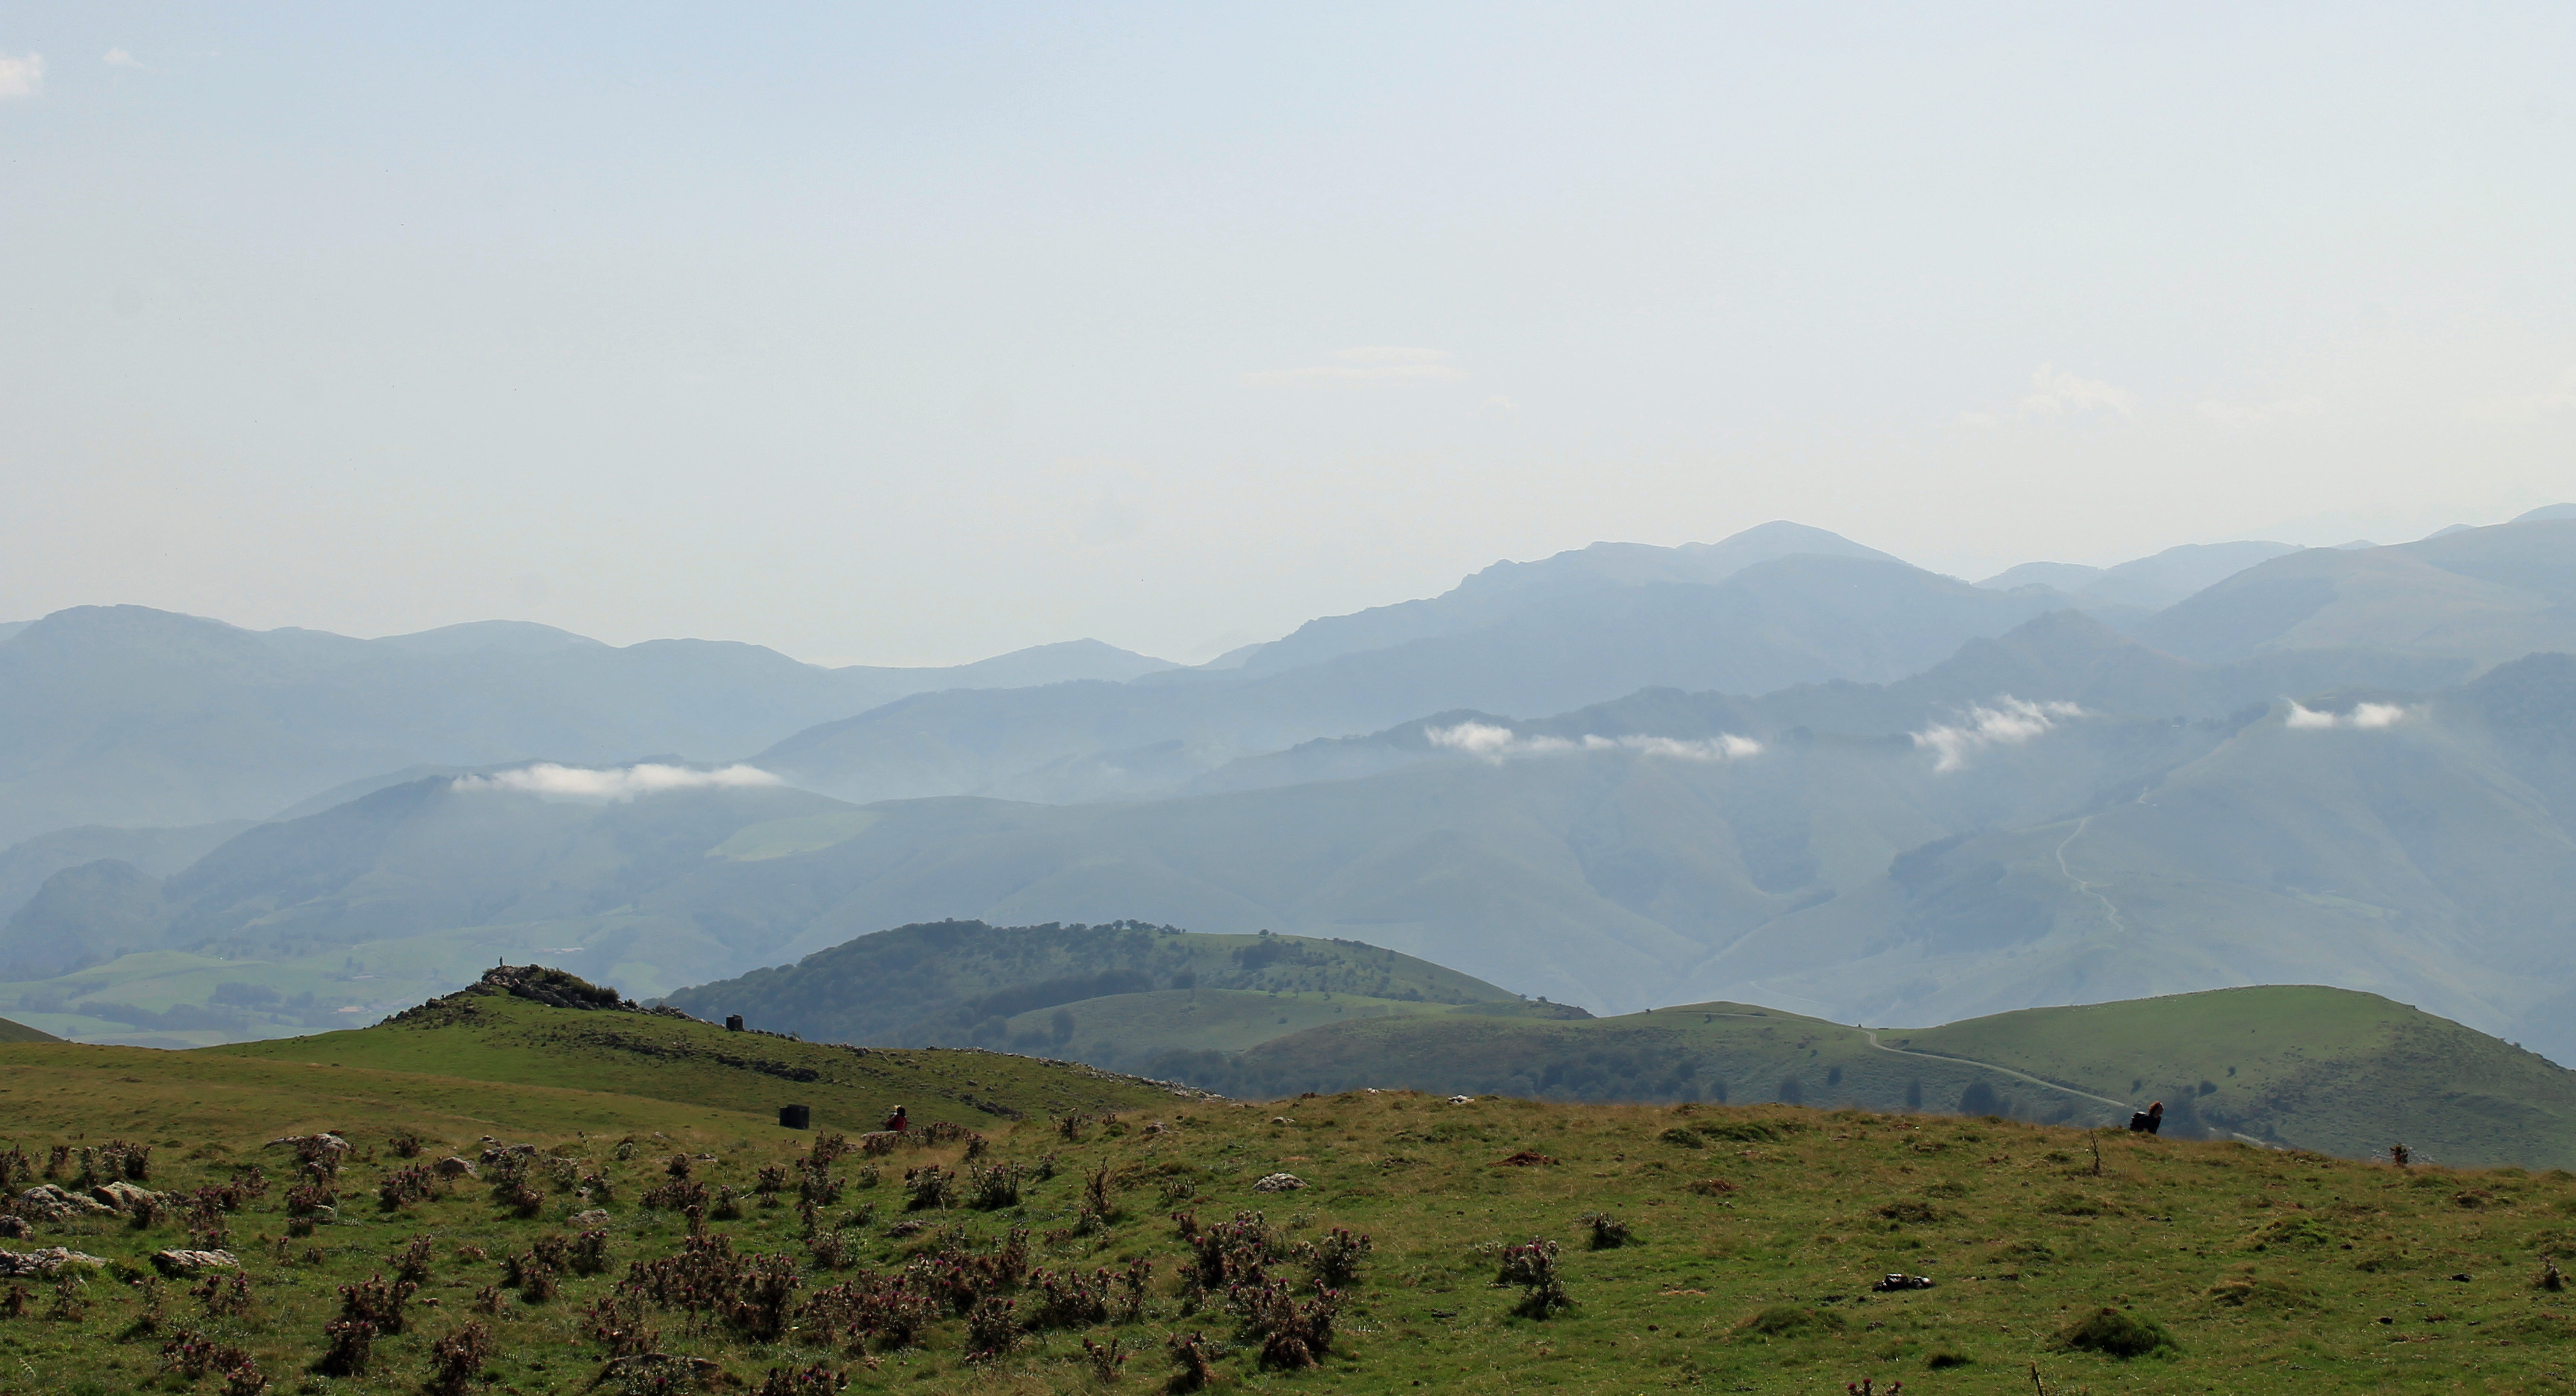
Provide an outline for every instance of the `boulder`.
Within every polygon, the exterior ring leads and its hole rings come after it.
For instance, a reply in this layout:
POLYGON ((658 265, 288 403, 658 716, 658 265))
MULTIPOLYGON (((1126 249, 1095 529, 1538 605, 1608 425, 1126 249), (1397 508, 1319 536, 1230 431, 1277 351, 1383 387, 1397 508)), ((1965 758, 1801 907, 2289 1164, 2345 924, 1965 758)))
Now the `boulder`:
POLYGON ((175 1279, 195 1276, 205 1271, 220 1269, 239 1269, 239 1262, 235 1256, 224 1250, 174 1249, 156 1251, 150 1258, 152 1263, 164 1276, 175 1279))
POLYGON ((122 1181, 114 1181, 93 1189, 89 1196, 95 1201, 121 1213, 130 1213, 139 1209, 154 1212, 173 1210, 177 1201, 168 1195, 122 1181))
POLYGON ((434 1171, 444 1177, 472 1177, 478 1175, 478 1169, 475 1163, 459 1156, 452 1155, 439 1161, 433 1165, 434 1171))
POLYGON ((102 1258, 55 1247, 31 1252, 16 1252, 0 1250, 0 1278, 50 1277, 67 1267, 102 1268, 108 1263, 102 1258))
POLYGON ((609 1213, 602 1209, 590 1209, 573 1214, 568 1221, 569 1225, 578 1230, 593 1230, 602 1229, 609 1225, 611 1218, 609 1213))
POLYGON ((1290 1173, 1278 1172, 1259 1179, 1253 1186, 1256 1192, 1274 1193, 1298 1190, 1308 1186, 1303 1180, 1290 1173))
POLYGON ((41 1184, 22 1193, 15 1206, 21 1215, 40 1221, 60 1221, 86 1216, 115 1215, 115 1209, 86 1196, 70 1192, 51 1184, 41 1184))

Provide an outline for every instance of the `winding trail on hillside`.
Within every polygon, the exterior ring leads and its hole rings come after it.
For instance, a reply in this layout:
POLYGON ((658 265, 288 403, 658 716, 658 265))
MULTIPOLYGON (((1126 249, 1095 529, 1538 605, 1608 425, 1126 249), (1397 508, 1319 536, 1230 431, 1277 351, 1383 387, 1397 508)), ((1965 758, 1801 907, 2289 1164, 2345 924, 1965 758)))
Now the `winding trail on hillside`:
POLYGON ((2065 851, 2085 830, 2093 816, 2087 815, 2078 820, 2075 828, 2056 848, 2055 857, 2062 874, 2081 892, 2092 897, 2101 904, 2116 930, 2125 934, 2127 929, 2114 904, 2090 882, 2073 874, 2066 860, 2065 851))
POLYGON ((1886 1046, 1879 1041, 1875 1030, 1859 1029, 1871 1048, 1893 1054, 1949 1063, 1971 1065, 2051 1090, 2065 1093, 2125 1110, 2134 1109, 2131 1103, 2096 1095, 2028 1074, 1975 1059, 1886 1046))

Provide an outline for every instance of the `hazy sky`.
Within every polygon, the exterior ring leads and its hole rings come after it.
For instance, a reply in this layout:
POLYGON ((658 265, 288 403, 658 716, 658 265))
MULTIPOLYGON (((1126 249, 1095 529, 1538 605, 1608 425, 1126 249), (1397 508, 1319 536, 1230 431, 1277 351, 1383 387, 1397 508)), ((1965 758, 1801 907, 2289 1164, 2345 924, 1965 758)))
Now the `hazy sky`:
POLYGON ((374 635, 496 615, 541 620, 618 642, 671 634, 749 639, 829 662, 946 662, 1079 634, 1187 660, 1327 614, 1440 591, 1472 568, 1611 538, 1675 544, 1791 517, 1971 578, 2032 558, 2108 563, 2188 540, 2394 541, 2576 495, 2576 6, 975 6, 971 7, 0 5, 0 621, 101 601, 374 635))

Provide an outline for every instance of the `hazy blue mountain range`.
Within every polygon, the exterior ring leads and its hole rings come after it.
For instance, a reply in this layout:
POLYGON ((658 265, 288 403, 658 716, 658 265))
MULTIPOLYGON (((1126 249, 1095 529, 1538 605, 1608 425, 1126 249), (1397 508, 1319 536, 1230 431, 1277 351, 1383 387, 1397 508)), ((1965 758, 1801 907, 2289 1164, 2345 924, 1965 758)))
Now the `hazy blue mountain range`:
POLYGON ((373 641, 300 630, 259 632, 136 606, 72 608, 20 627, 0 642, 0 845, 79 824, 182 826, 268 816, 332 786, 416 765, 468 767, 519 761, 613 762, 660 754, 729 760, 809 726, 931 688, 1131 677, 1165 665, 1085 640, 949 669, 822 669, 753 645, 691 640, 657 641, 617 648, 540 626, 495 621, 373 641))
MULTIPOLYGON (((1791 525, 1684 550, 1604 546, 1480 573, 1443 597, 1315 624, 1218 668, 1175 670, 1100 647, 1059 647, 956 671, 823 671, 753 647, 671 641, 614 649, 542 627, 495 623, 377 641, 235 628, 128 607, 64 612, 0 638, 0 813, 175 827, 59 830, 0 853, 0 1010, 61 1035, 193 1042, 353 1021, 540 951, 639 994, 725 979, 911 922, 1150 923, 1368 942, 1523 992, 1616 1012, 1686 997, 1762 999, 1829 1017, 1925 1018, 2285 978, 2372 989, 2562 1053, 2569 830, 2556 722, 2576 706, 2556 644, 2574 649, 2576 520, 2541 517, 2389 547, 2272 555, 2150 615, 2041 582, 1978 588, 1791 525), (532 759, 611 764, 655 752, 720 760, 748 753, 796 786, 677 790, 620 801, 541 795, 469 774, 532 759), (1010 684, 1086 667, 1103 678, 874 698, 927 672, 1010 684), (243 829, 205 817, 228 808, 294 816, 243 829)), ((2123 570, 2138 587, 2237 560, 2224 550, 2177 550, 2123 570)))
MULTIPOLYGON (((1481 623, 1278 670, 1262 664, 1265 650, 1237 670, 1154 675, 1132 683, 924 695, 799 734, 750 758, 804 786, 860 801, 968 793, 1051 802, 1161 794, 1222 763, 1317 738, 1365 732, 1454 707, 1530 715, 1564 710, 1652 687, 1751 693, 1834 679, 1874 682, 1898 678, 1940 661, 1968 639, 1999 634, 2066 602, 2046 590, 1999 594, 1879 557, 1802 554, 1754 562, 1713 583, 1664 580, 1639 564, 1613 581, 1591 568, 1533 572, 1455 609, 1481 623)), ((1474 581, 1425 608, 1483 589, 1474 581)))
POLYGON ((1407 757, 1376 771, 1137 803, 1052 806, 956 796, 858 807, 795 789, 673 791, 622 802, 564 800, 431 778, 237 836, 174 876, 97 862, 59 871, 0 935, 0 960, 67 943, 137 952, 45 983, 0 989, 0 1012, 63 1035, 156 1031, 255 1032, 469 977, 484 962, 567 948, 598 976, 647 994, 801 959, 889 926, 966 917, 997 923, 1150 921, 1239 936, 1264 929, 1383 946, 1514 990, 1618 1012, 1691 997, 1769 1001, 1840 1020, 1917 1021, 2052 1002, 2288 979, 2395 992, 2469 1024, 2563 1051, 2551 999, 2576 983, 2567 930, 2575 660, 2535 656, 2433 694, 2399 691, 2388 679, 2457 674, 2460 662, 2315 651, 2205 667, 2148 652, 2077 616, 2052 615, 1895 686, 1827 685, 1748 700, 1660 692, 1532 723, 1465 713, 1386 735, 1407 757), (233 1019, 168 1016, 235 985, 233 1019), (2260 692, 2300 678, 2325 686, 2301 707, 2260 692))
POLYGON ((2299 550, 2291 545, 2257 540, 2208 545, 2182 545, 2145 558, 2107 568, 2047 562, 2021 564, 1978 584, 1993 589, 2008 590, 2027 585, 2041 585, 2059 591, 2076 602, 2114 607, 2139 614, 2155 612, 2270 558, 2299 550))

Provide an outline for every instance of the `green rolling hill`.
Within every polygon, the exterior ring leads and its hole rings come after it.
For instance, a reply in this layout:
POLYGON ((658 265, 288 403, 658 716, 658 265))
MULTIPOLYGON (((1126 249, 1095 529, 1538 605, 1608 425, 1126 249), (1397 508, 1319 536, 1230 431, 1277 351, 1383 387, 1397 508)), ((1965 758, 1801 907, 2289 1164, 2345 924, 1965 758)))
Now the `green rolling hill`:
POLYGON ((1175 1051, 1146 1066, 1231 1094, 1277 1094, 1367 1086, 1594 1101, 1779 1101, 1877 1110, 2009 1115, 2046 1122, 2117 1123, 2155 1099, 2167 1104, 2169 1131, 2366 1157, 2403 1142, 2421 1159, 2456 1165, 2576 1166, 2576 1072, 2448 1020, 2372 995, 2318 986, 2236 989, 2088 1006, 2026 1010, 1925 1029, 1866 1029, 1748 1005, 1716 1002, 1578 1022, 1448 1014, 1376 1018, 1309 1027, 1238 1051, 1175 1051))
POLYGON ((1133 922, 1092 925, 992 926, 972 920, 908 925, 854 939, 787 965, 672 993, 669 1005, 709 1020, 739 1013, 757 1025, 827 1040, 873 1044, 972 1044, 1026 1051, 1063 1052, 1078 1034, 1099 1060, 1151 1054, 1163 1030, 1213 1033, 1210 1041, 1242 1046, 1277 1033, 1257 1031, 1275 1017, 1309 1014, 1315 1022, 1356 1012, 1409 1011, 1447 1005, 1518 1005, 1514 994, 1439 965, 1359 942, 1272 935, 1207 935, 1133 922), (1317 1002, 1339 995, 1339 1007, 1259 1009, 1273 994, 1317 1002))
POLYGON ((1082 1065, 974 1050, 851 1048, 725 1028, 676 1013, 645 1010, 560 971, 516 967, 494 970, 481 982, 369 1028, 204 1049, 183 1059, 325 1065, 365 1071, 537 1087, 569 1087, 772 1119, 780 1104, 807 1104, 817 1127, 867 1131, 898 1103, 920 1121, 943 1119, 979 1126, 1002 1119, 1147 1107, 1173 1100, 1172 1088, 1082 1065), (565 986, 579 996, 606 996, 606 1006, 565 1007, 565 986))
POLYGON ((0 1019, 0 1043, 23 1043, 60 1041, 55 1036, 8 1019, 0 1019))

